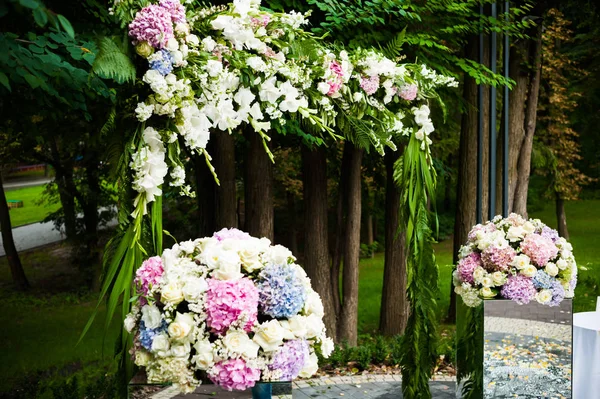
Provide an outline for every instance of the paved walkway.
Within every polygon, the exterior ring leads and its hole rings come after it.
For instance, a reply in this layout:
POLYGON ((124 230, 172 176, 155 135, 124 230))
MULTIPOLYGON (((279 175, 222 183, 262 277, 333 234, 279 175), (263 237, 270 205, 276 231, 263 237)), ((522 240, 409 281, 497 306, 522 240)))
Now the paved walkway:
MULTIPOLYGON (((292 394, 274 395, 273 397, 279 399, 307 399, 314 398, 333 399, 344 398, 357 399, 361 398, 368 399, 402 399, 400 375, 365 375, 361 376, 327 377, 293 382, 292 394)), ((251 392, 228 392, 211 385, 205 385, 198 388, 194 393, 187 395, 178 394, 177 390, 171 387, 165 389, 151 396, 152 399, 205 399, 211 397, 216 397, 224 399, 251 399, 251 392)), ((436 399, 455 399, 455 383, 453 378, 442 378, 430 382, 432 397, 436 399)))

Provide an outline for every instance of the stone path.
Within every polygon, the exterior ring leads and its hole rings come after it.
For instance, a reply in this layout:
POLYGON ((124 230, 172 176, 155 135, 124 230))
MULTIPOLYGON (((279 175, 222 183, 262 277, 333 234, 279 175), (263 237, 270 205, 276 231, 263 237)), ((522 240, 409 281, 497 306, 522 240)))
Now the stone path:
MULTIPOLYGON (((331 399, 345 398, 356 399, 360 398, 371 399, 402 399, 400 375, 364 375, 360 376, 326 377, 297 381, 292 384, 292 394, 273 395, 278 399, 305 399, 316 398, 331 399)), ((152 399, 203 399, 213 397, 225 399, 251 399, 251 392, 227 392, 210 385, 205 385, 198 388, 194 393, 187 395, 178 394, 177 390, 171 387, 165 389, 151 396, 152 399)), ((432 397, 436 399, 455 399, 455 383, 453 378, 449 377, 430 382, 432 397)))

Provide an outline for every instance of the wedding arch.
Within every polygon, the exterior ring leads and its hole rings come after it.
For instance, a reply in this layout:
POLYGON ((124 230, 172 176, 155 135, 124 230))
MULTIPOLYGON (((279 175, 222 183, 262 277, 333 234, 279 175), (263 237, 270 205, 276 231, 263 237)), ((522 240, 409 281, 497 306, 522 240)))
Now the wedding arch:
MULTIPOLYGON (((428 201, 435 192, 436 177, 430 151, 434 129, 430 116, 430 100, 439 99, 438 88, 458 86, 454 78, 441 75, 425 65, 401 62, 401 37, 381 49, 345 49, 339 45, 333 45, 305 30, 307 15, 295 12, 280 13, 263 10, 257 0, 237 0, 226 6, 199 7, 174 0, 121 0, 115 2, 112 11, 126 30, 136 54, 130 61, 144 69, 136 81, 136 94, 129 101, 134 104, 137 128, 123 133, 126 139, 120 161, 119 186, 124 198, 130 198, 132 202, 120 204, 129 216, 121 218, 119 233, 108 245, 100 302, 108 300, 107 327, 120 305, 123 315, 129 312, 134 274, 145 258, 163 253, 162 186, 178 187, 182 195, 196 195, 185 182, 185 158, 182 149, 203 156, 218 183, 206 145, 213 135, 231 134, 232 130, 244 125, 260 137, 271 160, 276 162, 267 144, 273 135, 284 131, 286 123, 294 122, 299 128, 293 130, 308 145, 322 145, 331 140, 348 140, 382 155, 402 145, 403 153, 395 165, 395 181, 401 188, 402 198, 400 211, 408 252, 407 296, 412 307, 403 343, 403 389, 406 397, 416 397, 429 390, 428 382, 435 360, 437 268, 433 254, 428 201)), ((127 354, 132 338, 122 330, 120 341, 121 353, 127 354)), ((125 371, 130 369, 125 355, 120 358, 125 371)))

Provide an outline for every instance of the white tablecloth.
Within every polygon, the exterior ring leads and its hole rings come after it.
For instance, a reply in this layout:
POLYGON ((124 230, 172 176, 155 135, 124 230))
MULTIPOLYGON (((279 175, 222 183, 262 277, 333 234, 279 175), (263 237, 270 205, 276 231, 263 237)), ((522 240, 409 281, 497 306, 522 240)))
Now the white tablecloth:
POLYGON ((573 331, 573 399, 600 399, 600 312, 584 312, 574 314, 573 322, 574 326, 573 331))

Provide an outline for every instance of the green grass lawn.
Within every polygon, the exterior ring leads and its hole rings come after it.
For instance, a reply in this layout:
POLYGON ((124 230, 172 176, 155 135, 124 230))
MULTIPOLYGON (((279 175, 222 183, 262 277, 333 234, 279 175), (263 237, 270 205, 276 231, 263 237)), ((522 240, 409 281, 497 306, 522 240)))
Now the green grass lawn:
POLYGON ((60 204, 38 204, 41 198, 45 185, 29 187, 14 190, 6 191, 7 200, 23 200, 23 208, 14 208, 10 210, 11 221, 13 228, 23 225, 38 222, 42 220, 50 213, 55 211, 60 208, 60 204))

